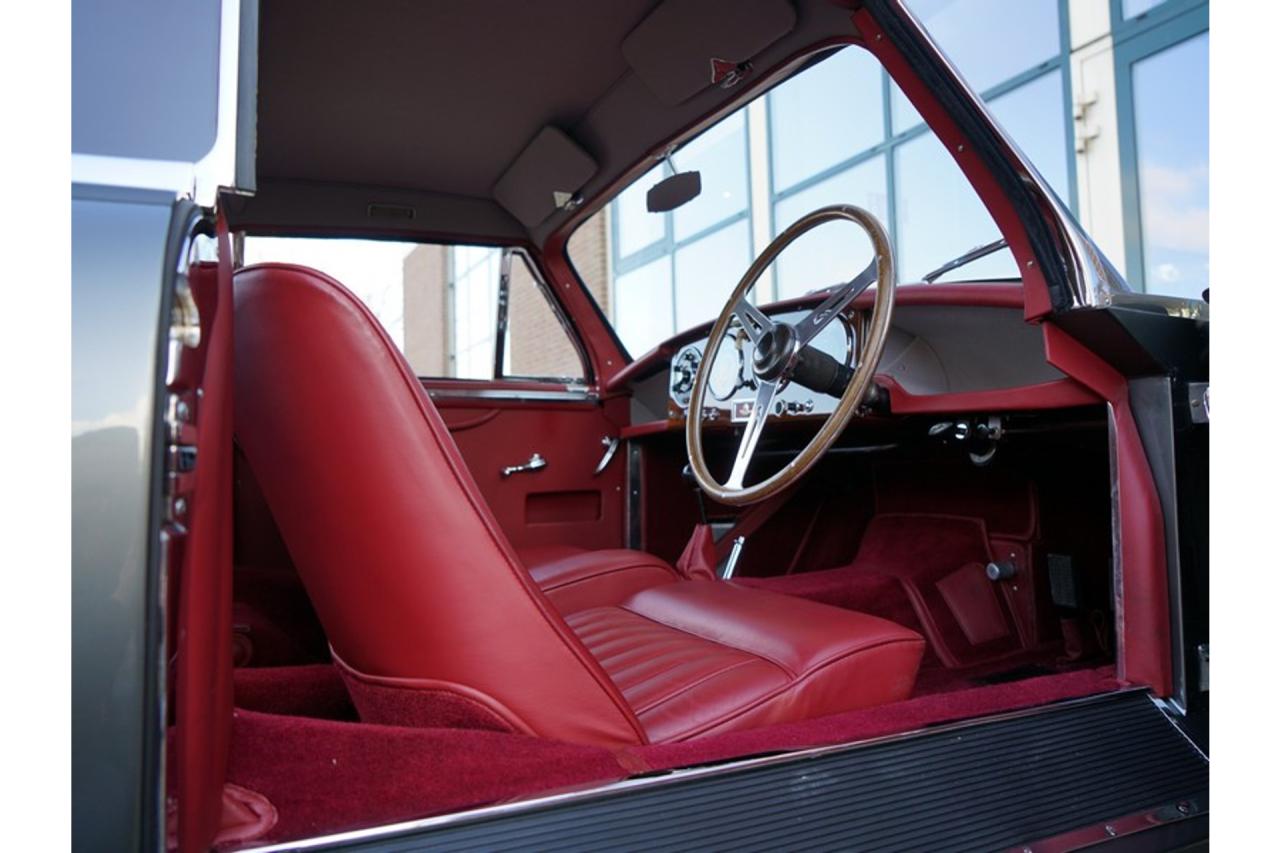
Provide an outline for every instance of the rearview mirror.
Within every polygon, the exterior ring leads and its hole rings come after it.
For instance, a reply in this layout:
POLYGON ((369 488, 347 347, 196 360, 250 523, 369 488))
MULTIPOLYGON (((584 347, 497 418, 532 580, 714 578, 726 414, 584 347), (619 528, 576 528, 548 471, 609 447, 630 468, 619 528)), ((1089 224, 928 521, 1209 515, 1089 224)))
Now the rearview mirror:
POLYGON ((649 188, 646 198, 648 212, 665 212, 670 211, 696 198, 701 193, 701 180, 699 171, 678 172, 649 188))

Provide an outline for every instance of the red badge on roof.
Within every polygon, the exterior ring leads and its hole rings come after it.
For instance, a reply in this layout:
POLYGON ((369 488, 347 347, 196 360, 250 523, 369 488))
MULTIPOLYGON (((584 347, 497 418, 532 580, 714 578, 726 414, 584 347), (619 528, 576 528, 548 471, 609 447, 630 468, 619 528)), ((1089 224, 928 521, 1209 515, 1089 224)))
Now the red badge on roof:
POLYGON ((712 84, 717 85, 721 84, 726 78, 737 74, 737 63, 717 58, 710 58, 711 70, 711 80, 712 84))
POLYGON ((713 57, 710 61, 711 67, 711 84, 727 89, 742 81, 751 70, 752 66, 750 62, 737 63, 713 57))

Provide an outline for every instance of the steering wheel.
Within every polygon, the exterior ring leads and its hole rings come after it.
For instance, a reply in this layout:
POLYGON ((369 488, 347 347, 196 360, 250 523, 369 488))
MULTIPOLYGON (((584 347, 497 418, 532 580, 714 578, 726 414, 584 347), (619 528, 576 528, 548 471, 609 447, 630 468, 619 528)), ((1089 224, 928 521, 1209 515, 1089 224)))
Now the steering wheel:
POLYGON ((804 476, 826 452, 858 410, 871 387, 889 329, 896 287, 893 254, 885 228, 871 213, 852 205, 831 205, 810 212, 781 233, 752 263, 730 296, 713 327, 704 351, 711 355, 700 362, 687 408, 686 439, 691 468, 699 486, 711 497, 724 504, 739 506, 760 502, 784 490, 804 476), (871 240, 875 258, 858 276, 834 289, 815 309, 794 325, 772 320, 746 298, 766 268, 792 242, 815 227, 836 220, 849 220, 861 226, 871 240), (751 340, 755 351, 751 366, 756 385, 756 395, 727 481, 721 484, 710 474, 702 448, 702 411, 713 361, 734 317, 751 340), (743 484, 778 389, 789 382, 838 398, 838 404, 806 447, 783 468, 758 484, 743 484), (871 284, 877 284, 871 317, 862 335, 860 359, 853 369, 810 345, 816 336, 871 284))

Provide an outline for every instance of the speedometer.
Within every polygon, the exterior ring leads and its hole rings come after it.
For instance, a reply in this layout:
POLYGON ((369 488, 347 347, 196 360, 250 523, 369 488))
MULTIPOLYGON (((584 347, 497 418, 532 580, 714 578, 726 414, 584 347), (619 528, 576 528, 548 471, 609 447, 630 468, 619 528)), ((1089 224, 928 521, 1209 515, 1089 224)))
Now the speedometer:
POLYGON ((831 356, 848 367, 852 367, 856 343, 851 325, 843 315, 838 315, 833 322, 829 323, 813 340, 809 345, 831 356))

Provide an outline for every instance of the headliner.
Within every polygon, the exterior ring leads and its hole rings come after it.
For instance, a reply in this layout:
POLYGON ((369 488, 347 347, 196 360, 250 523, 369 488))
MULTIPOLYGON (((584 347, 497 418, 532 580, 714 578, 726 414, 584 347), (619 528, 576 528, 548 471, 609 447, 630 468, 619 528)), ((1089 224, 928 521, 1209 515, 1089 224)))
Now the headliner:
POLYGON ((391 0, 317 3, 312 0, 268 0, 261 9, 258 173, 264 177, 317 180, 424 189, 465 196, 488 197, 494 183, 534 134, 547 123, 571 128, 629 68, 618 48, 623 38, 650 12, 657 0, 573 0, 434 2, 391 0))
MULTIPOLYGON (((229 206, 233 224, 274 230, 367 232, 381 230, 367 219, 370 201, 412 205, 417 213, 412 223, 396 223, 394 231, 503 241, 542 240, 570 216, 562 210, 528 230, 493 200, 493 185, 540 128, 552 124, 568 132, 600 165, 582 192, 587 208, 623 176, 645 170, 670 141, 741 102, 758 79, 728 91, 710 87, 676 106, 661 103, 631 69, 621 51, 622 40, 658 5, 657 0, 437 0, 372 0, 360 3, 307 0, 263 0, 260 24, 257 162, 258 194, 229 206)), ((827 0, 796 0, 797 27, 754 57, 756 70, 769 69, 825 38, 855 36, 848 11, 827 0)))

